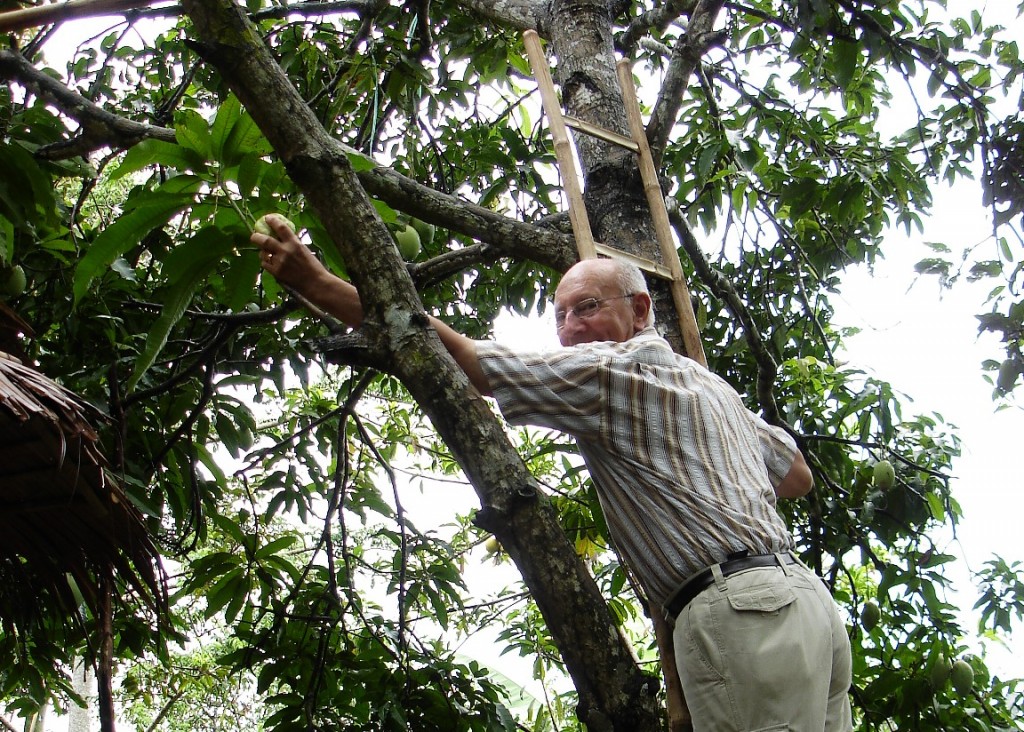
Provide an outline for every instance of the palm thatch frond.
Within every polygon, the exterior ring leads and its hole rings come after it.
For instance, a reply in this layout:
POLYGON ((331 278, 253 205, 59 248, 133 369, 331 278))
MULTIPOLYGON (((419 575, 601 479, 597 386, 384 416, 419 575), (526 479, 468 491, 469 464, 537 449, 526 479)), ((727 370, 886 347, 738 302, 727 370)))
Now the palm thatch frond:
MULTIPOLYGON (((91 423, 104 418, 99 411, 37 371, 0 353, 0 620, 20 625, 43 616, 75 617, 82 603, 97 617, 101 610, 101 578, 112 570, 122 590, 134 594, 160 615, 166 608, 166 584, 158 552, 140 511, 132 504, 110 472, 98 445, 98 436, 91 423)), ((127 595, 114 601, 128 601, 127 595)))

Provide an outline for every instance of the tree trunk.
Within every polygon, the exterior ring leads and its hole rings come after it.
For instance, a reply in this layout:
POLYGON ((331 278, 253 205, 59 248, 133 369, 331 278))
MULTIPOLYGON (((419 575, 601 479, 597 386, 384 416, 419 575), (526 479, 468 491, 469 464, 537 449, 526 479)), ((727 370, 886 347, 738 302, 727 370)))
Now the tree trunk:
MULTIPOLYGON (((615 69, 616 59, 611 32, 613 11, 608 0, 558 0, 552 4, 550 21, 544 25, 550 29, 552 51, 557 59, 556 76, 561 88, 563 106, 569 114, 592 124, 602 126, 628 137, 630 132, 625 108, 615 69)), ((583 173, 586 203, 592 227, 598 240, 644 258, 658 261, 662 259, 635 153, 584 134, 575 134, 574 140, 583 173)), ((656 312, 661 313, 656 324, 659 331, 678 353, 687 355, 668 282, 651 278, 649 285, 656 312)))
MULTIPOLYGON (((622 93, 615 70, 616 60, 611 32, 613 8, 607 0, 556 0, 551 7, 551 20, 545 25, 550 28, 552 46, 557 59, 557 75, 562 89, 562 104, 570 114, 584 121, 629 136, 630 131, 622 93)), ((635 154, 587 135, 577 134, 574 139, 584 177, 587 210, 598 215, 589 217, 597 239, 630 253, 656 261, 663 260, 635 154)), ((671 630, 658 608, 649 608, 659 648, 667 693, 669 724, 671 732, 690 730, 690 718, 675 664, 671 630)), ((681 324, 667 281, 649 277, 649 287, 656 312, 661 314, 657 321, 658 330, 677 352, 703 361, 703 354, 687 353, 681 324)))

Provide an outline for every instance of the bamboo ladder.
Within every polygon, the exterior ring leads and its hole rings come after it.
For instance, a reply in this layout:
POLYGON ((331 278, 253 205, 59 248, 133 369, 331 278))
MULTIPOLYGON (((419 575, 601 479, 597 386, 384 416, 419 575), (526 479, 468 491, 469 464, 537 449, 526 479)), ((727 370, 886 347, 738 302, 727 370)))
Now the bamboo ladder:
MULTIPOLYGON (((616 69, 629 124, 631 138, 564 114, 554 88, 549 66, 538 35, 534 30, 526 30, 523 35, 525 48, 542 97, 543 108, 548 117, 557 161, 568 203, 570 219, 580 259, 588 259, 603 256, 629 261, 646 273, 669 281, 686 355, 706 367, 707 363, 679 257, 674 246, 666 206, 648 143, 629 62, 625 59, 618 60, 616 69), (591 230, 573 157, 567 127, 636 153, 646 198, 650 208, 663 263, 659 263, 595 241, 591 230)), ((692 730, 691 719, 675 664, 671 629, 656 607, 651 610, 665 680, 669 732, 692 730)))
POLYGON ((649 274, 668 281, 679 320, 686 355, 706 366, 706 360, 682 267, 673 242, 666 206, 646 136, 629 62, 626 58, 618 61, 616 69, 630 128, 631 138, 562 113, 547 60, 536 30, 526 30, 523 35, 524 43, 532 69, 540 90, 544 112, 548 117, 558 166, 568 203, 570 219, 580 259, 588 259, 602 256, 629 261, 649 274), (595 241, 591 229, 573 156, 567 127, 636 153, 647 200, 649 205, 663 262, 659 263, 595 241))

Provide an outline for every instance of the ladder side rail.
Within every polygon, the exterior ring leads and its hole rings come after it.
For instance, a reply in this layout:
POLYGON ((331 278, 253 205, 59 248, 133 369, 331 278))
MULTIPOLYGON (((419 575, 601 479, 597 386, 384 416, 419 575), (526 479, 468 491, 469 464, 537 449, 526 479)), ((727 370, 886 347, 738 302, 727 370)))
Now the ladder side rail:
POLYGON ((531 29, 524 32, 523 37, 529 60, 540 90, 544 110, 548 117, 557 161, 568 200, 570 219, 581 259, 597 258, 593 235, 586 210, 566 125, 556 93, 547 60, 537 33, 531 29))
POLYGON ((706 366, 706 358, 680 260, 672 238, 671 227, 662 191, 647 139, 629 61, 623 58, 616 65, 632 136, 639 148, 639 164, 641 175, 664 262, 672 273, 671 288, 674 304, 678 313, 681 332, 687 356, 706 366))

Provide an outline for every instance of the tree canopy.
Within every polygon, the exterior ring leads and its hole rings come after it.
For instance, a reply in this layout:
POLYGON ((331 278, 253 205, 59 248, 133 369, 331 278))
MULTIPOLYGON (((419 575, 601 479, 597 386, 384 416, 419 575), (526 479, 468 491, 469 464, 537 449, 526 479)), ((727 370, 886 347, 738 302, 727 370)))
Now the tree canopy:
MULTIPOLYGON (((939 0, 602 2, 182 0, 181 6, 135 0, 85 0, 0 13, 0 162, 0 282, 8 308, 32 328, 20 341, 25 361, 102 411, 96 427, 113 476, 146 519, 170 574, 172 616, 158 619, 130 584, 116 587, 118 612, 52 613, 24 586, 24 606, 0 623, 0 702, 24 716, 78 702, 70 675, 76 661, 117 660, 119 710, 138 729, 662 730, 666 695, 643 596, 614 551, 590 481, 569 441, 559 435, 509 429, 469 384, 426 323, 425 310, 473 337, 490 337, 499 313, 542 314, 559 275, 577 259, 549 134, 521 40, 527 28, 544 38, 565 111, 578 119, 629 134, 614 62, 630 60, 709 366, 735 386, 755 411, 792 431, 815 473, 815 492, 781 507, 805 561, 822 575, 846 615, 854 648, 854 705, 857 729, 1022 729, 1024 682, 992 675, 972 640, 1006 641, 1024 612, 1021 563, 995 557, 977 574, 979 625, 964 628, 951 601, 944 536, 963 515, 948 482, 961 439, 937 412, 914 413, 890 385, 847 356, 831 305, 847 269, 885 256, 887 230, 918 231, 938 182, 964 180, 993 211, 993 239, 971 252, 937 241, 917 268, 953 286, 962 276, 992 282, 990 310, 979 315, 980 328, 1000 333, 1006 348, 986 362, 998 399, 1011 404, 1024 371, 1024 302, 1020 296, 1024 69, 1016 39, 975 8, 960 17, 939 0), (289 216, 330 268, 359 286, 367 322, 351 332, 264 276, 247 236, 267 212, 289 216), (472 485, 476 511, 448 511, 439 526, 405 508, 410 493, 423 490, 443 509, 451 482, 472 485), (538 688, 534 704, 513 704, 498 672, 502 652, 530 658, 538 688), (479 593, 466 570, 481 561, 514 564, 517 581, 479 593), (493 658, 471 658, 457 651, 465 638, 489 628, 496 638, 493 658), (419 251, 395 243, 408 224, 418 229, 419 251), (101 28, 70 50, 68 28, 101 28), (81 16, 119 12, 99 25, 81 16)), ((574 140, 596 239, 645 257, 659 258, 635 156, 594 137, 574 140)), ((683 351, 668 287, 653 280, 660 331, 683 351)))

